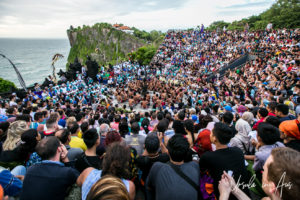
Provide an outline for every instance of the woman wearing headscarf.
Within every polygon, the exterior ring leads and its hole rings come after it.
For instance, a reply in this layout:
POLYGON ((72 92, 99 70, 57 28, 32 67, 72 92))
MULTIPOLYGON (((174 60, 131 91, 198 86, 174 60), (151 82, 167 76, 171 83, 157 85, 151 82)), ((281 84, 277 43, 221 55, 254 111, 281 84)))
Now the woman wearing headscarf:
POLYGON ((242 116, 242 120, 243 119, 248 122, 250 126, 253 124, 254 120, 254 116, 252 112, 247 112, 249 111, 245 112, 242 116))
MULTIPOLYGON (((251 143, 250 138, 248 135, 250 131, 252 131, 250 124, 245 120, 244 121, 243 117, 237 121, 235 126, 237 133, 230 141, 230 143, 229 143, 231 147, 236 147, 240 148, 243 152, 245 154, 249 154, 249 152, 253 149, 251 143)), ((247 117, 246 119, 248 119, 247 117)))

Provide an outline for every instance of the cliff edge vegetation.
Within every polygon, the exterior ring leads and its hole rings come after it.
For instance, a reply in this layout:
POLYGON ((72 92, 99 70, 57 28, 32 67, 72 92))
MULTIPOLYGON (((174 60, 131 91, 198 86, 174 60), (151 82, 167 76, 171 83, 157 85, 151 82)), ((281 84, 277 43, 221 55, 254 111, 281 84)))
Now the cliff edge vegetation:
MULTIPOLYGON (((152 47, 157 49, 159 45, 163 40, 164 34, 159 31, 153 31, 149 32, 143 31, 133 27, 132 28, 126 27, 130 30, 128 32, 121 30, 117 28, 113 25, 106 23, 98 23, 92 26, 85 26, 74 28, 71 26, 67 31, 68 36, 71 47, 70 52, 68 58, 67 69, 70 63, 74 62, 76 56, 83 65, 87 59, 88 55, 100 65, 115 64, 128 59, 128 54, 137 51, 140 47, 147 48, 152 47)), ((124 27, 121 23, 119 26, 124 27)))
POLYGON ((16 88, 15 84, 13 82, 6 80, 2 78, 0 78, 0 93, 9 92, 11 92, 15 90, 16 88))
POLYGON ((267 24, 272 23, 274 29, 280 29, 285 28, 289 29, 300 28, 300 0, 277 0, 270 8, 258 15, 254 15, 250 17, 238 21, 234 21, 231 23, 220 21, 213 22, 206 30, 212 30, 221 29, 225 26, 227 30, 244 30, 246 24, 248 23, 249 28, 251 31, 256 30, 263 30, 266 28, 267 24))

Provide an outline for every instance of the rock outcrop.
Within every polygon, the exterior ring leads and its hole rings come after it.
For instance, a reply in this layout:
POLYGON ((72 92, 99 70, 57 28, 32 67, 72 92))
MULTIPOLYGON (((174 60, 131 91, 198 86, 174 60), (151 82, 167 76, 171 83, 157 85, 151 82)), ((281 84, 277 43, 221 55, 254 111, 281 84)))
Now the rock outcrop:
POLYGON ((89 56, 99 64, 104 65, 108 63, 114 64, 122 60, 130 53, 145 45, 146 45, 146 41, 136 37, 128 33, 118 30, 111 25, 106 23, 98 23, 91 27, 86 26, 75 28, 71 26, 67 33, 71 47, 70 52, 68 58, 68 62, 67 67, 71 62, 72 64, 77 56, 80 62, 84 64, 87 59, 87 56, 89 56))

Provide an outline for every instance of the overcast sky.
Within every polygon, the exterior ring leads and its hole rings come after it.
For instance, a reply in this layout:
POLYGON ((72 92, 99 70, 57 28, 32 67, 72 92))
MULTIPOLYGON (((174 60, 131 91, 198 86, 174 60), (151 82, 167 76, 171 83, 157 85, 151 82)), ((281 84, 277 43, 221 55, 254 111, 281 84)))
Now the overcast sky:
POLYGON ((0 0, 0 37, 35 38, 66 38, 66 30, 72 25, 75 27, 84 25, 92 25, 98 22, 118 23, 122 23, 131 27, 133 26, 147 31, 156 30, 160 30, 165 31, 172 28, 190 28, 203 24, 207 26, 214 21, 218 20, 222 20, 230 22, 254 15, 258 14, 269 8, 276 0, 0 0))

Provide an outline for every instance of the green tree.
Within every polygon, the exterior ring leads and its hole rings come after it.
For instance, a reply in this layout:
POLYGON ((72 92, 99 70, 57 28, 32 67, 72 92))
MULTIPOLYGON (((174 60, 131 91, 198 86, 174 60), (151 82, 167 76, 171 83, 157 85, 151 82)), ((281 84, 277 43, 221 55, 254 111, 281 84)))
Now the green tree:
POLYGON ((261 30, 265 29, 268 23, 273 23, 273 28, 277 29, 288 28, 300 28, 300 0, 277 0, 269 9, 257 16, 252 16, 248 18, 239 21, 235 21, 231 23, 227 23, 223 21, 217 21, 212 23, 206 30, 214 30, 218 28, 222 28, 228 24, 228 30, 243 30, 247 22, 251 30, 261 30))
POLYGON ((226 29, 230 24, 230 23, 222 21, 216 21, 212 23, 207 29, 208 30, 216 30, 218 28, 222 30, 225 25, 226 29))
POLYGON ((0 92, 10 92, 16 89, 16 87, 14 83, 9 81, 2 78, 0 78, 0 92))
POLYGON ((236 21, 232 22, 230 25, 229 23, 228 29, 231 30, 243 30, 244 28, 244 23, 241 21, 236 21))
POLYGON ((157 50, 157 47, 150 45, 148 46, 144 46, 140 48, 136 51, 129 54, 128 53, 128 57, 133 61, 135 61, 137 62, 141 65, 148 65, 151 61, 157 50))
MULTIPOLYGON (((165 34, 160 31, 155 30, 148 32, 132 27, 133 33, 132 35, 113 28, 111 24, 105 23, 97 23, 91 27, 89 26, 83 25, 82 28, 70 31, 69 29, 68 32, 74 35, 72 35, 75 39, 75 41, 71 48, 69 54, 68 59, 67 70, 70 63, 74 62, 75 58, 77 57, 81 63, 85 63, 87 59, 87 55, 90 55, 94 59, 101 65, 105 65, 108 63, 115 64, 129 57, 125 56, 132 50, 133 46, 149 45, 155 48, 154 53, 148 49, 152 49, 147 46, 145 52, 140 49, 139 56, 139 60, 145 63, 150 62, 156 50, 162 42, 164 38, 165 34), (128 43, 133 43, 136 44, 132 46, 128 43)), ((130 55, 135 58, 132 60, 137 60, 137 53, 130 55)))

